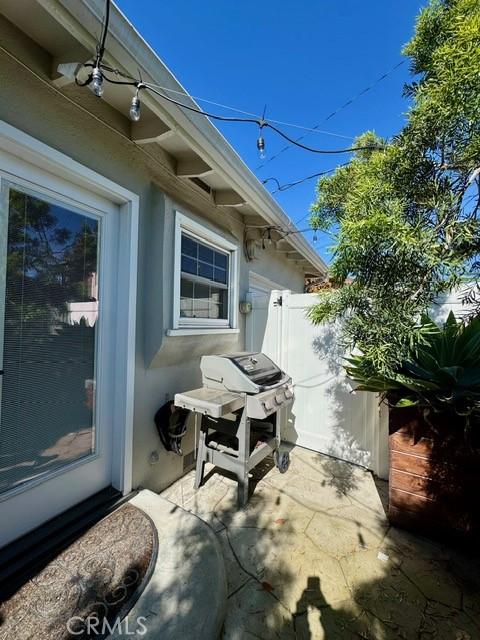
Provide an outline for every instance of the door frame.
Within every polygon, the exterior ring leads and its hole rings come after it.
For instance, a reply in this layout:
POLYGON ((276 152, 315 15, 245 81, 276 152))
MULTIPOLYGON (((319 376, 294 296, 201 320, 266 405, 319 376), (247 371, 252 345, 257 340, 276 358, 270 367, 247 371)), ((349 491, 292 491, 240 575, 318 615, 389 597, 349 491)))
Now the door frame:
MULTIPOLYGON (((88 200, 88 193, 92 194, 92 203, 97 195, 118 206, 117 237, 118 241, 117 254, 122 259, 118 261, 116 277, 116 292, 114 308, 108 310, 110 318, 115 318, 115 346, 111 368, 116 373, 109 382, 111 393, 109 405, 112 413, 113 439, 111 485, 124 494, 131 491, 132 481, 133 418, 134 404, 135 346, 139 200, 138 195, 81 164, 69 157, 5 122, 0 119, 0 155, 5 153, 19 159, 18 166, 33 165, 36 174, 48 174, 49 180, 48 192, 56 181, 67 182, 74 202, 78 192, 78 204, 88 210, 92 205, 88 200)), ((18 178, 28 181, 28 176, 16 176, 14 161, 12 173, 1 171, 6 180, 18 178)))
MULTIPOLYGON (((260 294, 268 299, 269 306, 273 292, 278 294, 282 291, 283 287, 264 276, 250 269, 249 274, 249 285, 247 295, 247 300, 252 303, 252 310, 246 318, 245 341, 245 348, 250 351, 254 349, 254 324, 255 302, 255 295, 260 294)), ((269 355, 275 359, 279 365, 279 352, 277 347, 275 355, 271 353, 269 355)))
POLYGON ((276 283, 262 275, 254 271, 250 270, 249 273, 249 292, 252 288, 263 292, 268 293, 274 290, 282 290, 284 287, 276 283))

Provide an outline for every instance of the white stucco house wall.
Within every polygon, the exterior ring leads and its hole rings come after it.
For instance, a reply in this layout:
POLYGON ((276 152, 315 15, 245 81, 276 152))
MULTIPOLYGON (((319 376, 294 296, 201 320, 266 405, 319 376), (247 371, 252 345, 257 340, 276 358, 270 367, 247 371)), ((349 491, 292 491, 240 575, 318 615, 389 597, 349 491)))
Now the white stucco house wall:
MULTIPOLYGON (((326 274, 326 265, 299 232, 283 239, 273 231, 273 242, 263 250, 260 239, 262 225, 293 231, 293 223, 209 120, 145 92, 142 96, 142 119, 134 124, 128 116, 132 87, 106 86, 102 99, 57 73, 59 63, 91 60, 101 30, 104 0, 0 0, 0 172, 2 203, 0 217, 0 356, 3 360, 2 409, 0 416, 0 547, 109 486, 124 494, 142 486, 159 492, 184 473, 186 460, 163 449, 153 421, 156 410, 177 392, 200 385, 199 359, 202 354, 244 351, 246 318, 238 310, 253 283, 303 292, 305 275, 326 274), (20 210, 44 206, 71 225, 72 233, 95 233, 98 246, 94 272, 80 302, 70 300, 64 336, 80 326, 81 308, 87 309, 88 325, 95 324, 93 377, 86 374, 67 395, 64 390, 68 343, 61 361, 48 363, 49 350, 42 351, 42 372, 32 381, 18 364, 8 362, 9 256, 20 250, 12 241, 12 222, 20 210), (50 432, 58 410, 66 417, 88 410, 89 423, 66 426, 58 438, 41 439, 50 432), (12 417, 8 402, 15 393, 17 417, 12 417), (41 421, 35 419, 35 407, 46 402, 41 421), (9 377, 13 368, 20 377, 14 385, 9 377), (66 410, 69 401, 79 407, 66 410)), ((177 91, 186 91, 114 4, 112 8, 105 60, 111 65, 133 75, 177 91)), ((183 443, 184 456, 192 458, 194 431, 189 428, 183 443)), ((49 303, 39 291, 36 306, 49 303)), ((52 341, 59 332, 56 324, 47 338, 52 341)), ((185 95, 185 104, 196 104, 185 95)), ((61 250, 73 251, 72 243, 61 250)))

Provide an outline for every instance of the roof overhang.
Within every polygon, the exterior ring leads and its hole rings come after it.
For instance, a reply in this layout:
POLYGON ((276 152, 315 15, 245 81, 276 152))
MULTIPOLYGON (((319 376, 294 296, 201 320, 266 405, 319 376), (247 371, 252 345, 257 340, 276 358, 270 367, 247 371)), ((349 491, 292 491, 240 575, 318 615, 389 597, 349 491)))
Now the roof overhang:
MULTIPOLYGON (((212 192, 212 200, 216 206, 236 209, 252 227, 263 223, 291 231, 296 231, 294 224, 210 120, 199 114, 186 110, 146 91, 142 96, 142 118, 139 123, 131 124, 130 133, 131 140, 142 145, 159 145, 176 160, 174 169, 178 177, 200 180, 212 192)), ((51 52, 53 57, 51 81, 60 88, 67 80, 56 72, 58 64, 76 61, 83 62, 94 52, 101 29, 105 4, 104 0, 28 0, 32 7, 37 6, 53 19, 52 24, 41 24, 39 17, 35 19, 25 6, 27 0, 21 3, 21 13, 14 8, 19 4, 14 0, 6 0, 2 12, 42 46, 51 52)), ((183 94, 181 101, 194 107, 198 106, 157 55, 113 2, 112 4, 105 60, 111 65, 136 78, 140 71, 144 80, 183 94)), ((328 267, 299 232, 288 236, 286 242, 290 249, 289 256, 308 273, 326 274, 328 267)), ((123 87, 110 87, 104 99, 123 114, 127 114, 133 88, 123 87)))

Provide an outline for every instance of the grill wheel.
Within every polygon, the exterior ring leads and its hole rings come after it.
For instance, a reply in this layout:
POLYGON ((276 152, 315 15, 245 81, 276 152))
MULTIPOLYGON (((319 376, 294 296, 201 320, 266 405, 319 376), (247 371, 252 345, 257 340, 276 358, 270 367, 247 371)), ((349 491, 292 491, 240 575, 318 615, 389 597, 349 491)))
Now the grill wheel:
POLYGON ((280 473, 285 473, 288 469, 290 465, 290 461, 289 452, 276 450, 274 453, 274 462, 276 466, 280 473))

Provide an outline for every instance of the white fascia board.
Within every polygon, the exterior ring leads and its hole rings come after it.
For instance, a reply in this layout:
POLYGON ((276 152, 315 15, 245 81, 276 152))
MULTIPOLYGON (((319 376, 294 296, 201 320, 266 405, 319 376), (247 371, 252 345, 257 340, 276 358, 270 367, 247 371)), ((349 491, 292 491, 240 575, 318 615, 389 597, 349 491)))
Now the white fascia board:
MULTIPOLYGON (((142 94, 142 100, 175 131, 180 134, 195 152, 240 195, 256 209, 258 213, 269 224, 295 230, 294 224, 215 126, 205 117, 177 106, 153 94, 142 94)), ((184 93, 189 94, 114 3, 112 1, 109 32, 106 45, 108 61, 136 78, 140 68, 144 80, 184 93)), ((36 0, 83 44, 94 52, 94 43, 100 32, 105 6, 104 0, 36 0)), ((290 235, 287 241, 316 269, 322 274, 327 274, 328 267, 301 234, 290 235)), ((192 98, 181 96, 182 101, 196 108, 200 108, 192 98)), ((256 137, 252 127, 252 145, 256 137)), ((126 99, 125 111, 128 111, 128 99, 126 99)))

